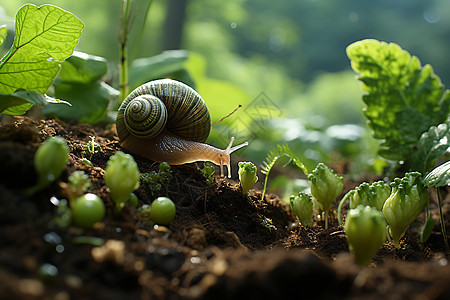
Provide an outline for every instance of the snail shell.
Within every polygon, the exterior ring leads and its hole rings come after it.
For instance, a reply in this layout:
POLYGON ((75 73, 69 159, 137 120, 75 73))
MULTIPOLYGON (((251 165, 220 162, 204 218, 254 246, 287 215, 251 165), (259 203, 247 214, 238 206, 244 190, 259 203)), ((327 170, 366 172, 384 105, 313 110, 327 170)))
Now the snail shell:
POLYGON ((230 153, 248 144, 247 142, 237 146, 231 147, 234 140, 232 137, 227 149, 221 150, 204 143, 209 135, 211 124, 210 114, 204 101, 194 89, 180 82, 169 79, 162 79, 149 82, 137 88, 128 95, 119 108, 116 121, 116 127, 122 147, 136 154, 158 162, 166 162, 175 165, 198 161, 210 161, 221 166, 221 173, 223 177, 223 164, 228 167, 228 177, 231 177, 230 160, 230 153))

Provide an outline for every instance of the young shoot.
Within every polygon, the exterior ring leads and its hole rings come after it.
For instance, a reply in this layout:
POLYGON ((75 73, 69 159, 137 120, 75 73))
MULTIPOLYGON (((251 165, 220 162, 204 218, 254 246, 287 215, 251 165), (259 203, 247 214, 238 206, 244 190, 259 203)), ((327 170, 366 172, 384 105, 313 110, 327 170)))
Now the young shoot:
POLYGON ((147 184, 151 191, 153 196, 157 191, 160 191, 162 187, 163 186, 161 185, 170 180, 172 176, 171 171, 170 165, 166 162, 161 162, 163 163, 160 163, 158 172, 153 171, 148 173, 145 173, 141 174, 141 178, 144 183, 147 184))
POLYGON ((38 176, 38 180, 36 185, 28 189, 27 192, 30 195, 46 187, 59 178, 66 166, 68 158, 69 149, 64 138, 58 136, 56 137, 49 137, 38 149, 34 157, 34 165, 38 176))
POLYGON ((88 175, 83 172, 85 171, 75 171, 69 176, 68 181, 69 179, 69 185, 71 189, 73 196, 78 197, 85 193, 88 189, 92 187, 92 183, 88 175))
POLYGON ((214 184, 214 175, 215 171, 214 164, 210 162, 204 162, 204 166, 200 171, 205 179, 206 183, 210 186, 213 182, 214 184))
POLYGON ((382 213, 373 207, 361 205, 359 205, 355 208, 350 210, 347 216, 344 227, 348 242, 349 248, 354 254, 356 263, 361 266, 368 265, 379 249, 384 243, 386 239, 386 222, 382 213))
POLYGON ((248 194, 251 187, 258 181, 257 172, 257 167, 251 162, 239 162, 238 164, 239 168, 238 172, 241 188, 242 186, 242 192, 245 196, 246 195, 248 194))
POLYGON ((335 200, 339 196, 343 189, 343 177, 338 176, 335 172, 324 164, 320 162, 315 169, 308 175, 308 179, 310 183, 311 193, 315 200, 318 209, 324 212, 325 228, 328 228, 328 212, 332 207, 335 200))
POLYGON ((94 136, 90 136, 90 140, 89 141, 84 147, 84 148, 83 156, 88 156, 89 158, 88 160, 90 161, 91 160, 93 155, 98 152, 101 151, 101 146, 96 141, 95 143, 95 138, 94 136))
POLYGON ((302 226, 311 227, 313 224, 313 203, 312 196, 303 192, 299 192, 297 196, 292 195, 290 198, 290 205, 292 210, 299 220, 302 226))
POLYGON ((405 233, 409 225, 417 218, 424 208, 427 201, 427 194, 421 180, 421 174, 418 172, 405 173, 405 177, 401 179, 397 178, 391 183, 392 193, 386 201, 382 210, 385 217, 389 225, 389 233, 398 249, 400 246, 399 242, 405 233))
POLYGON ((121 211, 126 201, 130 200, 131 193, 139 187, 139 175, 140 175, 138 167, 132 156, 119 151, 118 151, 113 155, 111 156, 107 163, 104 176, 105 182, 111 193, 111 199, 115 202, 117 211, 121 211))

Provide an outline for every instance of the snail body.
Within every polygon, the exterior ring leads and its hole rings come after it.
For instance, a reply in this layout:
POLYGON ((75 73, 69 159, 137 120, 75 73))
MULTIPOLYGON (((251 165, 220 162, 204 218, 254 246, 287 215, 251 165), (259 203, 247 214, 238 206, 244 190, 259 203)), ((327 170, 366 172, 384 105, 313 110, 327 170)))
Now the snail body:
POLYGON ((130 93, 119 108, 116 121, 116 126, 121 145, 125 149, 133 153, 158 162, 166 162, 172 165, 177 165, 199 161, 209 161, 221 166, 221 173, 223 177, 223 166, 226 165, 228 169, 228 177, 231 177, 230 160, 230 153, 248 144, 247 142, 232 148, 233 138, 227 148, 223 150, 204 143, 209 135, 211 124, 209 112, 204 101, 197 92, 190 87, 180 82, 169 79, 162 79, 149 82, 140 86, 130 93))

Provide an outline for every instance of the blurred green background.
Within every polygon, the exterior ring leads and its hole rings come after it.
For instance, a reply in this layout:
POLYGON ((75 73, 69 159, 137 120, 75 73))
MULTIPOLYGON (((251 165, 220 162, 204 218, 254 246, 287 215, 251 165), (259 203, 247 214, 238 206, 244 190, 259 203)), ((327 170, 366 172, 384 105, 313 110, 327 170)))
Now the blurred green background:
MULTIPOLYGON (((147 66, 169 59, 182 65, 182 75, 177 69, 175 76, 186 78, 204 98, 210 110, 213 122, 228 114, 239 104, 244 106, 219 125, 215 125, 208 142, 223 148, 233 134, 239 143, 249 139, 251 145, 238 154, 259 163, 264 159, 267 152, 278 144, 288 143, 290 147, 310 168, 320 161, 349 161, 347 172, 357 174, 377 170, 376 143, 368 132, 362 112, 362 93, 345 53, 346 46, 358 40, 368 38, 397 43, 412 54, 418 56, 423 64, 430 63, 445 85, 450 79, 450 61, 447 54, 450 49, 450 0, 368 0, 350 1, 305 0, 291 1, 246 0, 211 1, 202 0, 135 0, 131 2, 131 26, 128 43, 132 64, 130 71, 130 83, 132 88, 152 78, 154 71, 147 66)), ((9 33, 7 41, 0 50, 3 55, 12 43, 15 13, 25 3, 56 5, 75 14, 86 24, 76 50, 106 58, 109 66, 105 81, 118 89, 118 76, 120 16, 122 1, 62 0, 35 1, 15 0, 1 0, 0 5, 0 24, 7 24, 9 33)), ((162 70, 170 77, 173 70, 162 70)))

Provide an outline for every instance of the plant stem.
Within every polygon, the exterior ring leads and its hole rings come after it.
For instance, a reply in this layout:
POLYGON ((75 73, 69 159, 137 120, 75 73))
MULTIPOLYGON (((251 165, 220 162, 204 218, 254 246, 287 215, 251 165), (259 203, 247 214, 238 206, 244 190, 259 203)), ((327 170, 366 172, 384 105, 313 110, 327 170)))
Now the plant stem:
POLYGON ((119 105, 125 99, 128 94, 129 83, 128 82, 128 51, 127 47, 128 35, 128 28, 130 21, 130 4, 131 0, 123 0, 122 6, 121 17, 121 24, 120 47, 120 62, 119 69, 120 67, 119 80, 120 98, 119 105))
POLYGON ((324 214, 325 228, 326 229, 328 229, 328 211, 326 211, 322 214, 324 214))
POLYGON ((444 219, 442 209, 442 205, 440 196, 439 189, 437 186, 436 189, 438 200, 439 209, 440 219, 441 231, 443 236, 444 242, 446 249, 447 254, 449 251, 449 246, 446 231, 444 219))
POLYGON ((341 213, 342 207, 345 202, 347 199, 352 193, 350 193, 353 191, 350 191, 350 192, 346 193, 342 199, 341 200, 338 207, 337 214, 338 221, 339 225, 342 225, 342 218, 341 213))

